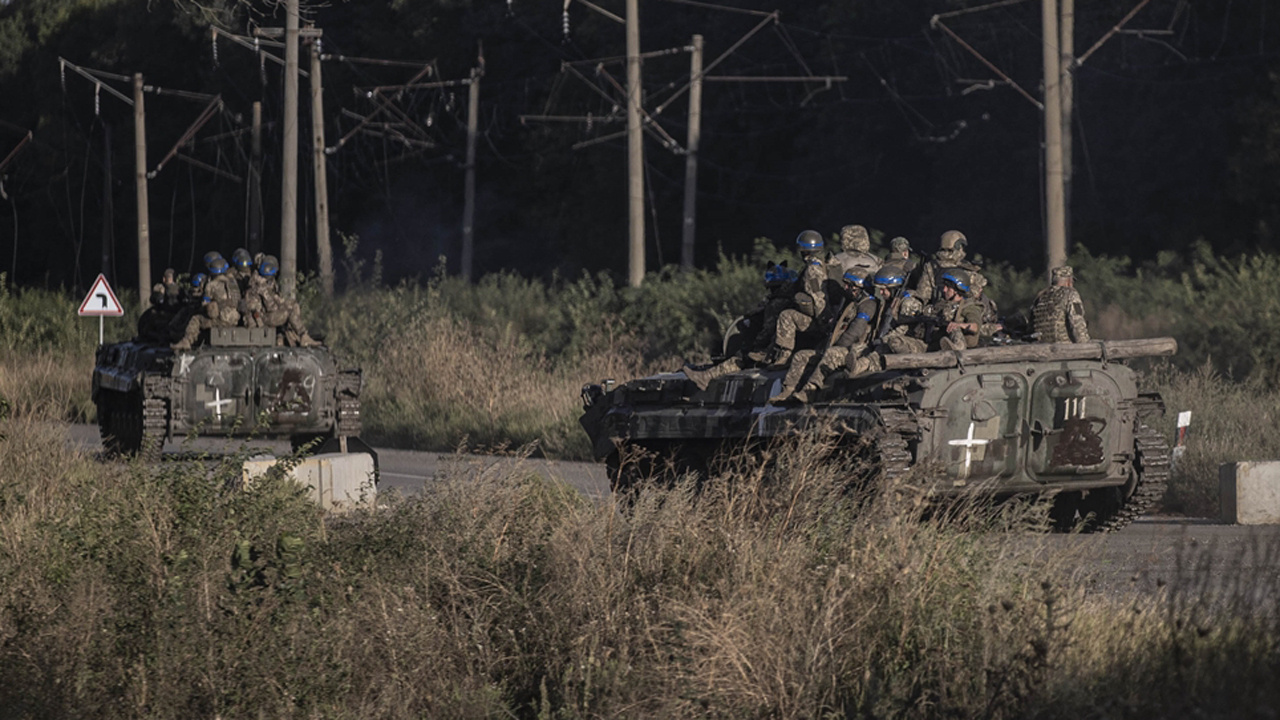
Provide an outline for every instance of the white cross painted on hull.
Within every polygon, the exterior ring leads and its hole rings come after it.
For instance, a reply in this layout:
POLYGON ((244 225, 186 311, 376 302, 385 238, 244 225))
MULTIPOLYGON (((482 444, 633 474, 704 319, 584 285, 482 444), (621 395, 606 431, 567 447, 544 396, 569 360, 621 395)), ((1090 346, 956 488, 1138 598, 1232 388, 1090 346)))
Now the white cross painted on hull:
POLYGON ((970 473, 973 448, 976 446, 984 446, 992 441, 990 439, 974 438, 975 427, 975 423, 971 421, 968 431, 967 438, 951 440, 947 443, 952 446, 963 446, 965 449, 965 456, 963 473, 960 479, 967 479, 970 473))
POLYGON ((220 394, 220 389, 215 387, 215 400, 210 402, 206 402, 205 406, 213 409, 216 418, 220 421, 222 420, 222 406, 225 405, 234 403, 234 398, 221 399, 220 394))

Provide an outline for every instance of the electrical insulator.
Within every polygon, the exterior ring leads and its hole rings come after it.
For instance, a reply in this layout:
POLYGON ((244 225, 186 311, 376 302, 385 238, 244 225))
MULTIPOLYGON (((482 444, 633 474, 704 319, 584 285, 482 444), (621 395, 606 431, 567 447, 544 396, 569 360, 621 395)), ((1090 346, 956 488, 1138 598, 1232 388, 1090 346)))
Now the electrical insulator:
POLYGON ((512 6, 513 4, 513 0, 506 0, 507 12, 508 16, 513 15, 513 10, 512 6))
POLYGON ((259 49, 258 54, 260 65, 260 82, 263 86, 267 84, 267 77, 265 67, 265 54, 259 49))
POLYGON ((66 89, 65 61, 60 61, 60 80, 62 91, 65 95, 66 89))
POLYGON ((592 131, 594 122, 593 116, 589 111, 586 120, 586 128, 588 133, 592 131))
POLYGON ((211 34, 212 55, 213 65, 216 67, 219 63, 217 37, 216 28, 211 34))
POLYGON ((563 40, 568 43, 570 36, 570 26, 569 13, 567 7, 566 7, 562 14, 562 22, 563 40))
POLYGON ((100 116, 100 93, 101 85, 95 82, 94 91, 94 108, 95 116, 100 116))
POLYGON ((427 127, 432 127, 434 123, 434 112, 429 113, 426 119, 426 123, 425 123, 427 127))

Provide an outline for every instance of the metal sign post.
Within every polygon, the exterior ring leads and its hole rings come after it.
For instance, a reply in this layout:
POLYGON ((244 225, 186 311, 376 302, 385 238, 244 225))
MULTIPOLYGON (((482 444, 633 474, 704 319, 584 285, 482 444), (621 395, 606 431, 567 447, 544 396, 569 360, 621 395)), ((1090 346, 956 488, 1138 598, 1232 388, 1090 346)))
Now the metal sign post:
POLYGON ((99 274, 95 282, 82 302, 79 308, 78 315, 82 317, 99 317, 99 346, 104 345, 104 317, 120 317, 124 315, 124 311, 106 279, 105 275, 99 274))

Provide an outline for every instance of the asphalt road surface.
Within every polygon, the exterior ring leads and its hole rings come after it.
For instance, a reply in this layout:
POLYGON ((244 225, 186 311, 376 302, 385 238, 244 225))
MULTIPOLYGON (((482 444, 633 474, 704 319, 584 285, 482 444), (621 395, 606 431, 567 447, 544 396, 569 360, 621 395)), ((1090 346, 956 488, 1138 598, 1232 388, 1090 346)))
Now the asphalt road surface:
MULTIPOLYGON (((1042 572, 1034 556, 1041 550, 1063 551, 1049 555, 1072 558, 1066 567, 1059 568, 1067 583, 1083 582, 1100 594, 1145 596, 1171 592, 1263 595, 1268 603, 1280 598, 1280 525, 1260 526, 1223 525, 1211 519, 1164 516, 1144 517, 1118 532, 1096 535, 1035 535, 1013 538, 1013 552, 1028 553, 1028 572, 1042 572)), ((377 449, 381 476, 379 493, 398 492, 409 495, 421 492, 440 472, 464 466, 517 465, 524 470, 565 482, 592 499, 601 500, 609 495, 608 483, 603 464, 389 449, 377 449)), ((228 453, 248 448, 279 456, 289 453, 288 441, 250 441, 201 438, 188 445, 185 441, 167 442, 163 454, 172 457, 191 452, 228 453)), ((74 425, 68 430, 71 445, 93 453, 101 448, 97 426, 74 425)))

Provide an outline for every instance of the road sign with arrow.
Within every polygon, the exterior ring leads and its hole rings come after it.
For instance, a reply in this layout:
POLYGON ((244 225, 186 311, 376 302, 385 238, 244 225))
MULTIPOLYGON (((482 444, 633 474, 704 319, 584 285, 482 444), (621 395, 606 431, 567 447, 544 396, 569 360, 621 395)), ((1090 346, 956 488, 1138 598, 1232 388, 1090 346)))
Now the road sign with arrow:
POLYGON ((104 274, 99 274, 95 282, 79 308, 79 315, 83 317, 119 317, 124 315, 124 310, 114 294, 104 274))

